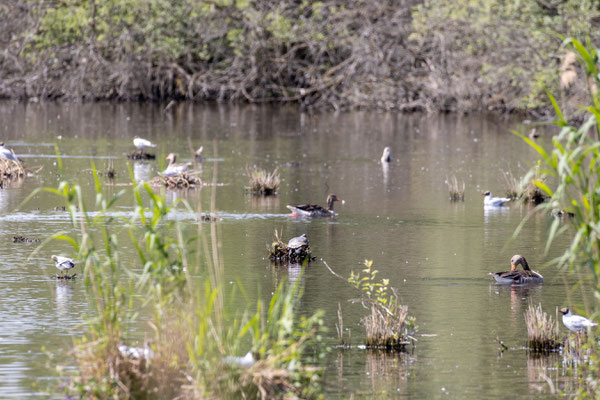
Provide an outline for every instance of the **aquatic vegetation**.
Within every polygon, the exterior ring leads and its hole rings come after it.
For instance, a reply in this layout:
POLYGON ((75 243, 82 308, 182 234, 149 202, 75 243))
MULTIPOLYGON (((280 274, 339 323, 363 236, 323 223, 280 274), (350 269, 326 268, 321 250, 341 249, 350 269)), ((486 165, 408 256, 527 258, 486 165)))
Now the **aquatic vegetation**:
POLYGON ((312 261, 316 258, 312 254, 307 239, 306 243, 299 246, 291 246, 281 240, 281 234, 275 229, 275 241, 268 247, 269 255, 269 259, 274 262, 281 263, 302 263, 306 260, 308 262, 312 261))
POLYGON ((135 211, 132 216, 115 218, 111 213, 117 200, 123 196, 124 190, 109 198, 105 197, 96 169, 92 167, 96 192, 93 218, 83 198, 81 186, 62 181, 57 188, 38 189, 53 193, 62 198, 70 215, 74 234, 59 232, 52 238, 69 243, 83 268, 83 281, 92 300, 96 314, 87 318, 83 336, 76 340, 73 352, 77 367, 66 388, 67 394, 85 398, 186 398, 191 399, 244 397, 249 398, 267 398, 291 396, 309 398, 318 394, 320 369, 306 365, 322 356, 322 312, 300 316, 296 310, 303 293, 298 286, 278 285, 267 306, 259 299, 255 306, 242 311, 235 305, 235 291, 226 300, 222 288, 223 265, 217 229, 204 234, 201 224, 197 224, 197 235, 185 236, 179 221, 167 218, 176 207, 190 208, 184 201, 170 204, 147 183, 132 183, 135 211), (123 343, 133 343, 125 326, 135 320, 140 308, 146 308, 152 315, 148 323, 152 330, 144 336, 152 338, 153 358, 136 358, 121 354, 118 347, 123 343), (224 363, 225 357, 249 348, 257 355, 257 361, 248 368, 224 363), (124 263, 120 251, 119 232, 125 232, 137 254, 137 261, 124 263), (191 280, 191 270, 205 278, 191 280))
POLYGON ((143 148, 141 149, 137 149, 133 151, 129 154, 127 156, 128 159, 137 160, 153 160, 157 157, 153 154, 152 154, 145 152, 143 148))
POLYGON ((513 200, 520 199, 524 202, 529 202, 537 205, 545 201, 548 197, 534 182, 544 182, 546 178, 541 171, 538 164, 538 166, 532 169, 524 176, 519 179, 514 176, 511 171, 502 171, 502 175, 505 181, 505 192, 507 197, 513 199, 513 200))
POLYGON ((536 306, 530 304, 525 314, 525 318, 528 334, 528 348, 535 352, 539 352, 556 351, 560 349, 561 345, 559 334, 558 322, 542 310, 541 303, 536 306))
POLYGON ((0 187, 11 181, 24 178, 26 175, 26 171, 22 164, 17 161, 4 159, 0 161, 0 187))
MULTIPOLYGON (((600 202, 600 170, 597 166, 600 162, 600 94, 598 90, 600 83, 597 49, 588 38, 585 44, 575 39, 568 38, 563 40, 563 45, 577 54, 581 71, 585 72, 585 76, 577 80, 588 88, 587 107, 579 107, 586 112, 585 121, 578 123, 571 123, 552 94, 547 94, 553 105, 556 116, 554 123, 561 131, 553 138, 552 147, 546 150, 526 136, 516 133, 535 151, 541 159, 540 169, 550 178, 548 183, 540 180, 532 180, 534 184, 552 200, 538 206, 538 210, 551 214, 555 207, 573 216, 567 219, 553 218, 546 243, 546 250, 550 248, 557 237, 567 233, 570 243, 561 256, 554 260, 557 265, 577 270, 580 278, 576 286, 593 284, 594 314, 598 314, 600 294, 600 244, 597 233, 600 220, 598 209, 600 202)), ((591 351, 590 357, 573 356, 578 359, 586 361, 578 366, 574 373, 581 377, 584 384, 580 394, 593 397, 600 396, 600 363, 598 362, 600 350, 595 342, 585 345, 582 338, 577 337, 572 344, 569 338, 565 346, 570 354, 581 354, 578 348, 585 352, 591 351)))
POLYGON ((280 184, 280 176, 276 168, 270 173, 263 169, 254 168, 251 171, 247 166, 246 171, 246 175, 249 179, 249 187, 247 188, 250 192, 267 196, 268 195, 275 195, 280 184))
POLYGON ((465 184, 464 180, 460 186, 458 180, 454 174, 450 179, 446 178, 446 185, 447 183, 450 199, 452 201, 464 201, 465 184))
POLYGON ((413 336, 416 331, 415 318, 408 315, 408 306, 400 304, 399 297, 395 289, 389 287, 389 279, 383 279, 378 282, 375 278, 378 271, 372 268, 373 261, 365 260, 364 274, 351 272, 351 276, 348 280, 354 287, 362 291, 363 297, 359 300, 369 309, 370 314, 363 318, 362 322, 365 327, 366 335, 365 345, 369 348, 396 349, 403 349, 406 345, 410 344, 410 340, 415 340, 413 336))
POLYGON ((158 176, 153 178, 150 182, 151 185, 156 186, 162 186, 166 187, 170 189, 180 189, 185 188, 202 186, 202 182, 200 178, 186 172, 183 172, 178 174, 170 176, 158 176))

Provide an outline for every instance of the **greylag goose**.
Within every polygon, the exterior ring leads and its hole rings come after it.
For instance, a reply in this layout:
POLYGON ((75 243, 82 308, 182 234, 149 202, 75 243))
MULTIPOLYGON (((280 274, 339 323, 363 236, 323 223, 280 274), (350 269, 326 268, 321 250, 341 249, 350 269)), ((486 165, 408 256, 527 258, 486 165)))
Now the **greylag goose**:
POLYGON ((327 208, 317 205, 312 204, 296 205, 287 205, 286 207, 291 210, 293 216, 323 217, 327 217, 336 215, 333 209, 335 201, 341 201, 335 194, 330 194, 327 198, 327 208))
POLYGON ((506 284, 510 284, 515 283, 519 284, 530 283, 542 283, 544 279, 542 275, 530 269, 527 262, 523 256, 519 255, 514 255, 511 259, 511 270, 506 272, 490 273, 497 283, 506 284), (522 266, 523 270, 518 270, 516 269, 518 265, 522 266))

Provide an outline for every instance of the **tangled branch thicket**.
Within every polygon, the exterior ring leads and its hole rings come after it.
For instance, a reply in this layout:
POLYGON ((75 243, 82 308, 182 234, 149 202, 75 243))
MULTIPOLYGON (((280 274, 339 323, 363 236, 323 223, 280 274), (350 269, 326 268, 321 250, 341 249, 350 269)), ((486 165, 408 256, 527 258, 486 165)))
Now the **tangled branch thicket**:
MULTIPOLYGON (((505 111, 542 109, 547 106, 542 89, 559 87, 558 73, 561 63, 561 44, 555 33, 584 35, 598 31, 598 4, 591 1, 553 3, 550 10, 541 2, 514 3, 497 0, 461 0, 454 2, 439 0, 391 0, 376 2, 365 0, 326 0, 321 2, 224 0, 214 1, 179 0, 170 2, 156 0, 62 1, 55 2, 6 0, 0 7, 0 71, 0 97, 27 98, 150 100, 175 99, 262 102, 292 102, 307 107, 351 108, 358 107, 405 110, 468 111, 483 108, 505 111)), ((568 84, 563 89, 565 100, 576 96, 585 88, 568 84)))

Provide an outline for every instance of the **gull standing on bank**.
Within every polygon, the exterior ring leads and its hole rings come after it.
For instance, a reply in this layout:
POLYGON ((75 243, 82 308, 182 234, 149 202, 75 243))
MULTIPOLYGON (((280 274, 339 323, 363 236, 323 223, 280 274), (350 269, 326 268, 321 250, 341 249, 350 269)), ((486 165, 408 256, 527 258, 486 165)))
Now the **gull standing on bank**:
POLYGON ((563 314, 562 319, 563 323, 569 330, 577 332, 589 327, 597 326, 598 324, 582 316, 576 315, 571 314, 570 309, 565 307, 558 310, 563 314))

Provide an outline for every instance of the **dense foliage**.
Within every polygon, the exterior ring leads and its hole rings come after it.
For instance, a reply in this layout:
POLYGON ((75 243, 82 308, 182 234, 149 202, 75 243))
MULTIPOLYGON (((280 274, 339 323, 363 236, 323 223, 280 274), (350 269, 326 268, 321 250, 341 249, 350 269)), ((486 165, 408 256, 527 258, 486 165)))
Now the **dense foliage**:
MULTIPOLYGON (((36 97, 78 99, 164 100, 171 99, 264 102, 294 102, 305 106, 350 107, 371 107, 406 110, 453 110, 468 111, 482 108, 503 110, 540 110, 549 105, 542 94, 545 87, 558 88, 557 72, 560 67, 560 42, 555 33, 580 37, 597 32, 598 3, 590 0, 561 2, 478 0, 443 1, 391 0, 376 2, 364 0, 287 1, 245 0, 198 1, 194 0, 59 0, 55 2, 8 0, 0 7, 0 72, 0 96, 22 98, 36 97)), ((564 98, 581 95, 583 86, 564 87, 564 98)))

